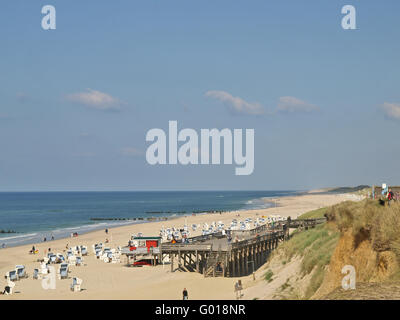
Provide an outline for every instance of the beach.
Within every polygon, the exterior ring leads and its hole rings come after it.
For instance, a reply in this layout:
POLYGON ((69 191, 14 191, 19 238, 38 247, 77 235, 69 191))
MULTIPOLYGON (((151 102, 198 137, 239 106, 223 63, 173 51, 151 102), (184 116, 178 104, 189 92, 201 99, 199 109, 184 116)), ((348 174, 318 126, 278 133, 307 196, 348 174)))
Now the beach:
MULTIPOLYGON (((0 295, 0 300, 9 299, 154 299, 158 300, 171 299, 181 299, 183 287, 188 289, 190 299, 236 299, 233 289, 236 278, 205 278, 201 273, 176 271, 171 273, 170 265, 147 266, 135 268, 129 268, 125 266, 125 257, 121 256, 121 263, 113 264, 104 262, 95 258, 91 245, 109 240, 108 247, 126 246, 132 234, 143 233, 144 236, 158 236, 161 228, 180 227, 187 225, 208 223, 221 221, 227 225, 234 219, 243 220, 247 218, 255 219, 262 216, 277 215, 294 218, 306 212, 328 206, 347 200, 354 200, 354 194, 338 194, 315 193, 296 196, 291 196, 265 200, 277 205, 266 209, 259 209, 203 214, 175 218, 171 220, 129 225, 113 228, 106 234, 104 230, 95 231, 72 238, 68 238, 34 244, 39 251, 36 255, 28 254, 33 245, 25 245, 0 250, 0 287, 2 291, 6 283, 3 274, 14 269, 16 265, 25 265, 30 278, 17 281, 14 290, 14 294, 9 296, 0 295), (83 245, 88 246, 89 256, 84 257, 84 265, 70 267, 69 279, 56 280, 56 289, 42 289, 41 280, 32 279, 33 269, 39 267, 38 259, 42 259, 49 247, 53 253, 63 253, 70 246, 83 245), (81 292, 70 292, 71 277, 77 277, 83 280, 81 292)), ((250 280, 251 276, 241 278, 245 286, 250 280)), ((200 227, 197 232, 191 232, 191 236, 198 235, 201 231, 200 227)))

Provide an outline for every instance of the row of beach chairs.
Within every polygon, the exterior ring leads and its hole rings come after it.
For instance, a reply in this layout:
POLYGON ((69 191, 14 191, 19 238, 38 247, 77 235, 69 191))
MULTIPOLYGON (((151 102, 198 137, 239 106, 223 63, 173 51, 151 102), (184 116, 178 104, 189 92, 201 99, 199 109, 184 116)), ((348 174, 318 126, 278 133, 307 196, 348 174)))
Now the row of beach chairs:
POLYGON ((119 246, 116 250, 115 248, 104 247, 102 243, 98 244, 94 244, 92 247, 96 258, 105 262, 106 263, 119 263, 122 261, 120 260, 121 254, 121 249, 119 246))

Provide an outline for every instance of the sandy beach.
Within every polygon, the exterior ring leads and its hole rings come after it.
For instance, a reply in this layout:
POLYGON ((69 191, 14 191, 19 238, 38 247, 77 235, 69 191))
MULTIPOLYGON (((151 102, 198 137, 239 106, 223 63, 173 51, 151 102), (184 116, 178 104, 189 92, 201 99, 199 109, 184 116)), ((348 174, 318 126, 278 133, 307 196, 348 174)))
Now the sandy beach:
MULTIPOLYGON (((129 268, 125 266, 125 257, 122 257, 120 264, 110 264, 96 259, 92 251, 92 244, 102 242, 107 238, 111 241, 106 245, 113 248, 120 246, 126 246, 131 235, 140 232, 145 236, 158 236, 160 228, 176 227, 183 226, 186 221, 187 225, 209 223, 216 221, 223 221, 226 225, 233 219, 243 220, 248 217, 254 218, 271 215, 290 216, 294 218, 308 211, 331 205, 354 198, 353 194, 307 194, 305 195, 277 198, 272 200, 278 206, 266 209, 228 212, 182 217, 171 220, 124 226, 110 229, 107 236, 103 230, 91 232, 77 237, 58 240, 35 244, 40 253, 36 255, 28 254, 33 245, 27 245, 0 250, 0 287, 2 291, 6 283, 4 276, 6 272, 14 269, 16 265, 23 264, 26 268, 30 277, 16 282, 13 296, 0 295, 0 300, 9 299, 181 299, 182 290, 185 286, 189 293, 189 299, 235 299, 233 288, 236 278, 204 278, 201 274, 178 271, 171 273, 169 265, 151 267, 129 268), (84 245, 88 246, 89 256, 84 257, 84 265, 71 267, 70 279, 57 280, 55 289, 46 290, 42 288, 41 281, 32 279, 33 269, 39 267, 37 260, 42 258, 50 247, 52 252, 64 252, 67 246, 84 245), (74 276, 81 278, 83 282, 82 287, 83 291, 75 293, 70 291, 70 285, 74 276)), ((250 276, 241 278, 245 286, 251 281, 250 276)))

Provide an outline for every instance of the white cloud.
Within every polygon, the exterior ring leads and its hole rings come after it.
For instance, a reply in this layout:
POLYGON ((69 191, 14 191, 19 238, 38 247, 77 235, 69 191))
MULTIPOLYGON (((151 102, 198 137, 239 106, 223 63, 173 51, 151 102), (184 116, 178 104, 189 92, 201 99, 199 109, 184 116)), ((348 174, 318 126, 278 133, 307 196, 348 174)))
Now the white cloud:
POLYGON ((286 97, 280 97, 279 99, 277 111, 291 112, 310 112, 319 110, 319 107, 315 105, 306 102, 294 97, 288 96, 284 96, 286 97))
POLYGON ((130 156, 135 157, 144 155, 144 152, 141 150, 136 148, 130 147, 126 147, 121 149, 121 154, 125 156, 130 156))
POLYGON ((214 98, 224 103, 229 107, 231 111, 241 114, 256 115, 260 115, 264 113, 264 110, 261 104, 257 103, 250 103, 244 100, 239 97, 235 97, 228 93, 224 91, 208 91, 204 94, 208 97, 214 98))
POLYGON ((122 103, 119 99, 115 98, 108 94, 95 90, 88 88, 86 92, 82 92, 70 94, 66 96, 68 100, 74 102, 79 103, 92 108, 105 111, 119 111, 122 103))
POLYGON ((390 118, 396 119, 400 119, 400 104, 390 103, 385 102, 382 106, 382 108, 386 116, 390 118))

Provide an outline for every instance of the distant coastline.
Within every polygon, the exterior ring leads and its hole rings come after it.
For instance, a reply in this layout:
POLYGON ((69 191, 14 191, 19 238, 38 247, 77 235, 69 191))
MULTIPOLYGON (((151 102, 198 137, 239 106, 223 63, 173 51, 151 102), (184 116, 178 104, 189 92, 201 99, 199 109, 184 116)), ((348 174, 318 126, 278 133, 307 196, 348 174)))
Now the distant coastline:
POLYGON ((218 191, 198 192, 117 192, 107 193, 102 192, 49 193, 6 193, 11 198, 4 200, 4 193, 0 195, 0 201, 2 200, 6 207, 0 213, 0 220, 4 225, 0 225, 0 229, 15 230, 18 234, 0 234, 0 246, 11 247, 28 244, 41 243, 46 237, 46 242, 50 242, 52 238, 56 240, 70 237, 71 233, 84 234, 103 229, 131 225, 172 220, 183 216, 202 215, 230 211, 256 210, 276 206, 272 198, 297 195, 299 191, 218 191), (21 198, 32 199, 21 205, 21 198), (25 218, 21 220, 19 215, 25 218))

